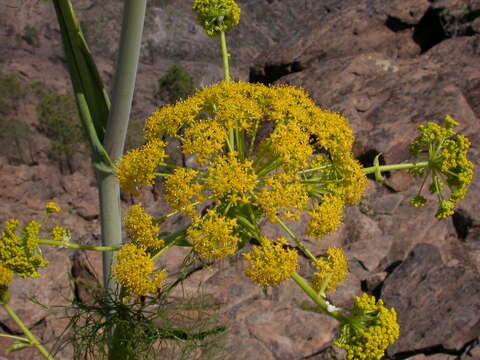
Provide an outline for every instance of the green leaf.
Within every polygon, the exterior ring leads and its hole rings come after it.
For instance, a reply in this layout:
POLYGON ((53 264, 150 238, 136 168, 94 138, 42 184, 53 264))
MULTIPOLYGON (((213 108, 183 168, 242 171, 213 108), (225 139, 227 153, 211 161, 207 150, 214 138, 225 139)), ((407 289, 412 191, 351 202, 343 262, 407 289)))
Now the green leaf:
POLYGON ((71 79, 80 116, 83 125, 92 150, 92 156, 93 166, 100 171, 110 173, 114 170, 114 166, 102 144, 105 134, 110 107, 110 102, 96 66, 80 27, 70 0, 53 0, 61 33, 71 79))

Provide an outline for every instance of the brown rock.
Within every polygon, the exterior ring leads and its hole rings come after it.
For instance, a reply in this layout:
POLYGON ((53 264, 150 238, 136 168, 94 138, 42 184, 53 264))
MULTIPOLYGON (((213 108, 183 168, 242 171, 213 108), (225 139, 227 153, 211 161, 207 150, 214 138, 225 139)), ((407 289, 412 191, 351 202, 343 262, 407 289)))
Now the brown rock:
POLYGON ((378 286, 382 284, 388 275, 388 273, 386 272, 381 272, 370 275, 365 279, 364 280, 368 291, 371 292, 377 288, 378 286))
POLYGON ((397 1, 393 0, 386 3, 386 8, 385 10, 389 17, 390 16, 400 20, 405 23, 412 25, 417 24, 423 16, 427 9, 431 6, 429 1, 425 0, 416 1, 418 0, 397 1))
POLYGON ((313 313, 307 313, 297 308, 291 307, 265 300, 260 300, 241 310, 241 315, 252 337, 258 339, 270 349, 276 358, 281 359, 288 359, 300 356, 307 356, 320 350, 327 346, 332 340, 333 331, 337 325, 336 321, 324 315, 313 313))
POLYGON ((348 253, 348 254, 361 262, 367 270, 372 271, 376 269, 382 260, 388 253, 392 244, 392 240, 390 236, 383 233, 374 220, 363 214, 356 207, 346 208, 345 219, 345 237, 342 246, 348 253))
POLYGON ((447 266, 442 262, 439 250, 434 245, 419 244, 413 250, 405 261, 401 263, 385 281, 382 291, 382 297, 388 306, 392 306, 396 309, 401 330, 401 338, 388 350, 389 354, 424 349, 440 345, 445 348, 458 350, 478 335, 480 321, 478 309, 480 308, 480 275, 468 267, 461 264, 456 266, 447 266))

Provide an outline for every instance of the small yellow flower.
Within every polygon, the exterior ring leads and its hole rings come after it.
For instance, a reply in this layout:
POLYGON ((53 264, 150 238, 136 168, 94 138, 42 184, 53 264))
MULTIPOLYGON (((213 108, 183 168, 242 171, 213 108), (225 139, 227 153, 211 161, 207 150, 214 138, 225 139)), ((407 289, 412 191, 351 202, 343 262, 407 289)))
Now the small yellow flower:
POLYGON ((165 150, 164 152, 165 144, 162 140, 154 139, 153 140, 144 145, 142 148, 133 150, 124 155, 117 167, 116 174, 123 190, 135 196, 140 196, 138 189, 142 187, 153 186, 156 176, 156 170, 166 157, 165 150))
POLYGON ((338 197, 329 195, 322 198, 322 203, 314 208, 311 212, 309 212, 311 219, 307 229, 307 234, 317 239, 320 239, 326 235, 335 231, 342 222, 343 214, 343 201, 338 197))
POLYGON ((13 272, 4 266, 0 263, 0 290, 3 288, 8 288, 9 285, 13 278, 13 272))
POLYGON ((159 280, 161 281, 165 275, 158 275, 161 273, 155 272, 154 263, 153 259, 148 255, 143 247, 138 247, 135 245, 130 243, 123 246, 118 252, 112 275, 130 294, 140 296, 145 296, 149 294, 157 294, 159 287, 159 280))
POLYGON ((287 279, 296 271, 298 254, 294 249, 287 248, 287 242, 284 238, 280 238, 275 241, 264 239, 260 246, 254 246, 251 252, 243 254, 249 266, 245 267, 245 275, 258 284, 265 287, 279 285, 287 279))
POLYGON ((141 204, 130 207, 124 220, 124 224, 126 228, 126 231, 131 240, 137 244, 144 247, 149 250, 160 250, 164 245, 164 241, 158 237, 160 230, 160 226, 154 224, 153 217, 145 212, 141 204))
POLYGON ((199 218, 195 218, 191 227, 187 230, 187 234, 192 242, 193 248, 202 258, 218 260, 235 254, 240 238, 233 233, 237 225, 237 220, 226 218, 214 211, 208 211, 206 215, 203 219, 199 218))
POLYGON ((318 270, 313 276, 311 282, 314 289, 318 292, 324 287, 324 292, 333 292, 344 280, 348 272, 348 263, 345 255, 342 249, 333 247, 327 250, 327 259, 318 259, 313 265, 318 270), (324 285, 325 281, 329 281, 327 285, 324 285))
POLYGON ((192 204, 197 201, 201 201, 205 198, 202 193, 203 189, 202 185, 195 180, 199 172, 195 170, 183 168, 177 168, 171 176, 167 177, 164 183, 166 200, 171 207, 176 210, 185 212, 188 216, 194 216, 194 207, 192 204))
POLYGON ((236 152, 230 152, 227 156, 221 157, 208 169, 208 176, 205 182, 207 186, 213 193, 215 200, 226 200, 234 204, 244 203, 248 202, 249 196, 256 186, 257 178, 252 166, 252 163, 249 159, 242 162, 236 157, 236 152))
POLYGON ((398 340, 400 331, 395 310, 393 308, 387 309, 384 305, 382 300, 376 301, 374 297, 370 297, 365 293, 361 296, 355 298, 351 321, 343 325, 340 329, 341 336, 334 343, 334 345, 347 351, 347 360, 380 360, 384 355, 386 349, 398 340))
POLYGON ((45 211, 46 209, 47 214, 53 213, 57 213, 61 211, 61 209, 56 203, 52 202, 48 202, 45 206, 45 211))

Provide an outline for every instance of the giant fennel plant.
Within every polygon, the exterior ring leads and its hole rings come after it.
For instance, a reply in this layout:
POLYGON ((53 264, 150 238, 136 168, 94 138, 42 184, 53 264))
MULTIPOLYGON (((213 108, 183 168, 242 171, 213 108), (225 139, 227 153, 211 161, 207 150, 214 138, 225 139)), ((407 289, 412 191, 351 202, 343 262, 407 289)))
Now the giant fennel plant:
MULTIPOLYGON (((343 207, 357 205, 365 189, 367 174, 374 174, 377 180, 382 181, 382 171, 405 170, 422 179, 419 194, 410 201, 414 207, 423 206, 427 200, 421 193, 426 184, 438 200, 437 219, 444 219, 453 214, 455 204, 463 199, 472 178, 473 166, 466 156, 471 143, 453 130, 458 124, 448 115, 444 127, 434 123, 420 126, 420 134, 411 145, 410 152, 417 162, 380 166, 377 157, 372 167, 363 168, 352 154, 354 137, 346 119, 340 114, 320 109, 302 88, 283 85, 268 86, 232 81, 229 74, 229 58, 225 33, 238 24, 241 11, 233 0, 195 0, 192 6, 208 36, 219 37, 224 69, 224 81, 200 90, 191 97, 160 108, 147 119, 144 131, 145 145, 124 155, 114 169, 122 190, 136 197, 161 178, 166 200, 173 211, 157 219, 147 213, 141 204, 132 205, 124 218, 124 225, 130 241, 122 246, 86 247, 70 243, 68 230, 56 227, 50 233, 51 239, 37 240, 40 226, 33 222, 24 227, 20 235, 15 235, 20 226, 16 220, 7 221, 0 243, 0 289, 3 308, 17 321, 22 323, 8 305, 8 286, 14 274, 23 277, 38 277, 38 269, 47 265, 38 251, 39 243, 95 251, 118 251, 111 276, 121 287, 121 303, 136 307, 137 299, 154 298, 162 294, 168 269, 156 265, 155 261, 175 245, 188 246, 204 261, 211 262, 223 259, 241 252, 244 260, 244 275, 262 287, 278 286, 287 281, 294 281, 323 313, 339 321, 338 336, 334 343, 337 347, 345 349, 349 360, 379 360, 401 334, 395 310, 366 293, 356 297, 351 311, 345 311, 327 301, 326 294, 335 291, 348 274, 348 262, 342 248, 329 248, 324 256, 315 256, 301 240, 307 236, 318 241, 336 230, 342 222, 343 207), (166 145, 173 140, 179 144, 178 150, 191 159, 188 167, 167 164, 166 145), (162 232, 162 223, 173 216, 187 215, 191 224, 173 233, 162 232), (284 230, 284 237, 270 239, 262 233, 261 221, 269 221, 284 230), (297 273, 299 255, 308 258, 315 271, 308 280, 297 273), (303 234, 295 234, 288 225, 301 219, 309 221, 303 234)), ((46 358, 52 357, 24 325, 24 342, 37 347, 46 358)), ((47 212, 56 212, 55 204, 48 204, 47 212)))

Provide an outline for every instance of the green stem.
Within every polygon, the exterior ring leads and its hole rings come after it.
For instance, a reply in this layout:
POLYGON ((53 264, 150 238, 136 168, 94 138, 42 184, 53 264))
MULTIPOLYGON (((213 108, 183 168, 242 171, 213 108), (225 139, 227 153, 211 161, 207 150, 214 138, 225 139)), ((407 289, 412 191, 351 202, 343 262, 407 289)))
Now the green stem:
MULTIPOLYGON (((338 321, 343 324, 349 322, 349 318, 346 317, 342 314, 336 311, 331 311, 328 309, 328 305, 323 297, 318 294, 298 273, 294 272, 291 277, 302 289, 320 308, 322 312, 338 321)), ((285 229, 291 237, 293 235, 295 241, 296 237, 285 225, 285 229)), ((256 237, 259 242, 262 243, 262 239, 259 233, 255 233, 256 237)), ((244 218, 243 224, 252 227, 252 225, 244 218)), ((310 252, 310 257, 316 260, 316 258, 310 252)), ((280 221, 281 225, 284 223, 280 221)))
POLYGON ((235 151, 235 147, 234 132, 233 128, 229 128, 228 131, 227 145, 229 149, 229 152, 233 152, 235 151))
POLYGON ((320 170, 326 169, 327 168, 331 166, 332 165, 323 165, 325 166, 315 167, 317 168, 312 168, 300 171, 299 172, 300 174, 304 174, 317 171, 320 170))
POLYGON ((268 140, 260 149, 256 154, 256 158, 252 166, 255 168, 259 164, 263 157, 263 155, 269 151, 271 146, 271 140, 268 140))
POLYGON ((26 338, 18 336, 11 335, 0 333, 0 337, 8 338, 11 339, 21 341, 27 343, 30 341, 26 338))
MULTIPOLYGON (((123 21, 113 89, 111 110, 109 116, 104 142, 104 146, 113 162, 122 156, 130 114, 138 64, 147 0, 124 0, 123 21)), ((102 245, 111 247, 120 245, 122 241, 121 224, 120 197, 119 183, 115 175, 96 172, 99 186, 100 210, 102 237, 102 245)), ((112 292, 115 286, 110 276, 113 257, 112 252, 105 252, 103 256, 104 286, 112 292)))
POLYGON ((258 119, 255 124, 254 130, 250 143, 247 155, 247 159, 251 157, 253 153, 256 136, 257 134, 260 121, 258 119))
POLYGON ((239 156, 240 160, 244 160, 245 159, 244 148, 244 143, 243 138, 244 140, 243 132, 237 129, 234 130, 239 156))
POLYGON ((78 250, 82 250, 102 252, 109 252, 116 251, 120 250, 121 246, 113 246, 109 247, 101 246, 89 246, 69 243, 58 241, 50 240, 46 240, 40 239, 38 244, 48 245, 66 248, 78 250))
MULTIPOLYGON (((165 221, 170 218, 179 214, 183 211, 179 210, 177 210, 172 212, 157 219, 154 219, 154 223, 159 224, 163 223, 165 221)), ((197 206, 205 202, 213 199, 213 196, 210 196, 206 198, 204 199, 206 200, 200 201, 195 202, 189 205, 193 206, 197 206)))
POLYGON ((169 173, 168 173, 155 173, 155 176, 158 177, 168 177, 173 175, 169 173))
POLYGON ((177 237, 172 241, 165 246, 155 254, 152 258, 154 260, 160 257, 161 256, 178 242, 180 239, 185 237, 185 232, 177 237))
POLYGON ((262 168, 257 172, 257 176, 260 177, 265 176, 265 175, 279 167, 282 163, 280 159, 277 158, 269 162, 262 168))
POLYGON ((363 169, 363 173, 366 174, 370 174, 375 173, 376 170, 380 170, 378 171, 383 172, 398 170, 405 170, 413 168, 416 168, 427 167, 429 163, 426 161, 422 162, 414 163, 394 164, 390 165, 375 166, 364 168, 363 169))
POLYGON ((2 305, 5 310, 10 317, 17 325, 22 331, 29 340, 32 345, 36 347, 38 351, 42 354, 45 359, 49 360, 53 360, 53 356, 43 347, 35 336, 30 331, 25 325, 22 321, 8 304, 4 303, 2 305))
POLYGON ((164 167, 174 169, 180 168, 181 167, 174 165, 165 163, 161 163, 160 162, 159 167, 164 167))
POLYGON ((236 218, 238 222, 239 222, 248 229, 248 232, 255 238, 260 242, 261 242, 261 236, 256 227, 247 219, 243 217, 239 216, 236 217, 236 218))
POLYGON ((281 219, 276 216, 275 219, 278 224, 284 229, 291 238, 293 240, 294 240, 297 245, 301 250, 308 258, 314 262, 318 259, 307 249, 303 243, 288 227, 281 219))
POLYGON ((298 273, 295 272, 290 276, 314 302, 318 305, 322 312, 340 322, 342 324, 347 323, 351 320, 339 312, 335 311, 329 311, 328 306, 324 298, 319 295, 315 291, 298 273))
POLYGON ((224 30, 220 32, 220 37, 221 51, 223 64, 224 80, 226 81, 230 81, 229 66, 229 56, 227 48, 227 44, 224 30))

